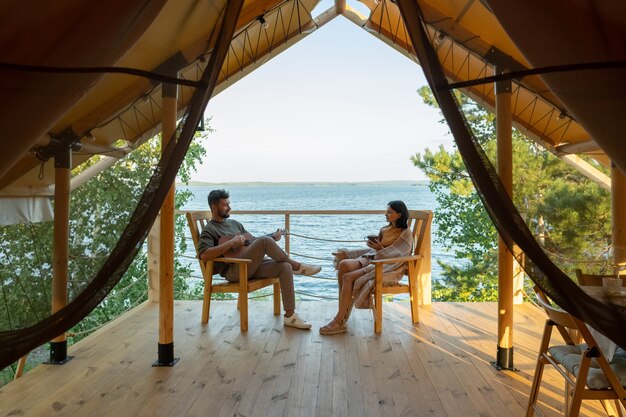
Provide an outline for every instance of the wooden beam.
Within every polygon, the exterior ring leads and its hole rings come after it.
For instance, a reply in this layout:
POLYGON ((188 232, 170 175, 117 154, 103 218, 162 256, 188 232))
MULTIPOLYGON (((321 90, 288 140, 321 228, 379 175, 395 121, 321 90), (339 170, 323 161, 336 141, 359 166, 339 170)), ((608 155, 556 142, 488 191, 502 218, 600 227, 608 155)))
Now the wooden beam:
POLYGON ((613 262, 616 265, 623 264, 626 260, 626 178, 619 168, 612 166, 611 172, 612 180, 611 194, 612 198, 612 234, 613 262))
POLYGON ((583 153, 596 151, 600 149, 598 145, 592 140, 577 143, 560 145, 555 147, 555 151, 557 155, 562 154, 579 154, 583 153))
MULTIPOLYGON (((499 237, 498 254, 498 327, 497 366, 503 369, 512 369, 513 363, 513 256, 503 239, 499 237)), ((497 143, 497 171, 501 181, 508 194, 512 196, 513 181, 512 176, 512 117, 511 94, 511 81, 501 82, 496 83, 496 121, 497 143)))
MULTIPOLYGON (((171 346, 172 357, 173 355, 173 321, 174 297, 174 209, 175 185, 172 183, 168 193, 161 207, 160 216, 159 273, 159 353, 163 346, 171 346)), ((175 140, 175 136, 177 117, 177 85, 163 85, 162 116, 162 149, 164 152, 170 140, 175 140)), ((159 363, 170 363, 173 358, 163 360, 159 354, 159 363)))
MULTIPOLYGON (((54 235, 53 248, 52 302, 51 313, 55 313, 67 305, 68 291, 69 249, 69 235, 70 197, 71 157, 71 151, 67 150, 64 154, 55 157, 55 190, 53 231, 54 235)), ((50 363, 60 364, 68 360, 66 334, 64 333, 52 339, 50 346, 50 363)))
POLYGON ((565 155, 556 155, 562 160, 569 165, 576 169, 588 178, 595 182, 603 188, 607 190, 611 190, 611 178, 597 169, 587 162, 581 158, 576 155, 570 154, 565 155))

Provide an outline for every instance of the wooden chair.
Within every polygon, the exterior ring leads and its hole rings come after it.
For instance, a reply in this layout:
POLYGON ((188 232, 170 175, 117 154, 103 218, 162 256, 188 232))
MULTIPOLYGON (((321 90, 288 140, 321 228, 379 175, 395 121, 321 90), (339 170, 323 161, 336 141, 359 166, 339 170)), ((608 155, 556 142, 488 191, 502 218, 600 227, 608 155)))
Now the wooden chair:
POLYGON ((626 375, 618 375, 625 372, 626 358, 626 352, 618 350, 611 362, 607 360, 590 331, 584 323, 558 307, 552 305, 545 295, 536 287, 538 303, 548 315, 541 342, 527 410, 526 417, 531 417, 536 413, 541 416, 537 403, 542 376, 545 365, 551 365, 565 378, 566 388, 564 399, 564 416, 572 417, 578 416, 583 400, 600 400, 608 415, 612 416, 616 415, 623 416, 620 404, 626 408, 626 391, 619 379, 626 380, 626 375), (563 345, 550 346, 552 330, 556 327, 567 344, 563 345), (583 344, 575 344, 570 335, 577 332, 583 344), (617 410, 617 414, 608 402, 614 399, 617 410))
MULTIPOLYGON (((611 277, 615 278, 617 276, 614 274, 591 274, 583 273, 581 269, 576 269, 576 277, 580 286, 602 286, 602 278, 607 277, 611 277)), ((626 276, 620 276, 623 282, 622 286, 626 285, 626 276)))
MULTIPOLYGON (((248 265, 251 261, 247 259, 231 258, 224 258, 222 257, 207 261, 199 260, 200 266, 205 283, 204 290, 202 316, 201 323, 208 324, 211 296, 214 293, 238 293, 238 307, 240 311, 240 327, 241 331, 248 331, 248 294, 255 291, 273 284, 274 315, 280 315, 280 286, 278 278, 247 279, 247 272, 248 265), (221 262, 238 266, 240 279, 238 283, 223 282, 217 283, 213 283, 214 267, 214 262, 221 262)), ((198 253, 200 233, 211 217, 211 211, 202 211, 198 212, 187 212, 186 215, 196 251, 198 253)))
POLYGON ((430 229, 433 215, 431 211, 425 211, 409 210, 409 228, 412 228, 413 238, 413 255, 372 261, 375 266, 374 311, 374 329, 375 333, 381 333, 382 329, 382 298, 384 294, 393 294, 406 293, 410 294, 411 316, 413 325, 419 323, 418 310, 418 274, 421 262, 424 256, 431 256, 425 244, 427 238, 430 239, 430 229), (401 284, 391 285, 383 285, 383 264, 406 262, 407 266, 406 275, 408 275, 408 285, 401 284))

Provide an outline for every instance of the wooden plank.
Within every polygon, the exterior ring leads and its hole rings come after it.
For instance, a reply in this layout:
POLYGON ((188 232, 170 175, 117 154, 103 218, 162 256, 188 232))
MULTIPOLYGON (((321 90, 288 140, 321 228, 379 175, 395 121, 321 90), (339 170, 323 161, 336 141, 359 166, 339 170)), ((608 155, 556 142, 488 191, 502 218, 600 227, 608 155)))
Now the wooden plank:
MULTIPOLYGON (((211 322, 211 326, 201 325, 199 321, 200 310, 193 308, 185 308, 194 315, 185 322, 178 314, 178 303, 176 303, 177 313, 175 322, 176 352, 181 358, 174 368, 158 368, 168 373, 167 378, 161 378, 156 381, 151 391, 151 395, 142 402, 134 415, 138 417, 148 416, 153 417, 167 416, 176 406, 197 384, 197 378, 204 367, 200 365, 214 359, 218 351, 218 347, 225 340, 235 339, 239 334, 239 328, 231 323, 226 315, 218 313, 230 307, 216 303, 218 312, 211 322)), ((132 411, 137 408, 133 406, 132 411)))
MULTIPOLYGON (((207 395, 204 389, 213 375, 220 372, 218 368, 222 360, 234 346, 238 346, 245 335, 240 332, 238 322, 238 313, 235 307, 235 301, 215 303, 210 324, 202 326, 199 335, 205 340, 195 348, 196 354, 196 363, 198 364, 184 385, 179 388, 179 393, 168 406, 160 415, 177 416, 184 416, 201 395, 207 395), (214 324, 224 324, 218 326, 214 324)), ((140 411, 142 415, 150 416, 150 409, 140 411)), ((199 321, 200 311, 195 319, 199 321)))
POLYGON ((73 360, 61 366, 49 365, 40 365, 28 372, 23 376, 0 389, 0 396, 5 396, 10 392, 11 401, 0 402, 0 416, 20 410, 24 412, 36 406, 38 402, 52 402, 65 388, 67 384, 76 381, 88 381, 108 370, 110 359, 116 355, 119 349, 127 350, 129 343, 137 343, 130 338, 137 334, 137 329, 133 325, 143 321, 142 313, 150 314, 151 305, 145 303, 95 332, 94 340, 99 341, 100 345, 92 345, 83 341, 77 343, 68 349, 70 354, 76 356, 73 360), (106 337, 114 331, 116 337, 106 337), (119 324, 124 324, 129 326, 116 326, 119 324), (31 400, 37 397, 37 403, 31 400))
POLYGON ((347 407, 348 405, 348 415, 351 417, 360 417, 366 415, 363 394, 363 383, 361 377, 360 369, 359 346, 358 341, 360 337, 358 334, 358 328, 361 321, 361 311, 352 311, 351 318, 348 323, 348 327, 349 331, 345 341, 345 360, 347 407))
MULTIPOLYGON (((276 417, 283 416, 284 414, 289 396, 294 391, 290 388, 296 385, 291 383, 293 381, 298 360, 298 354, 301 349, 306 349, 306 341, 310 339, 311 332, 298 332, 284 332, 285 337, 281 338, 273 359, 277 362, 280 361, 280 368, 271 392, 271 401, 267 413, 267 417, 276 417)), ((315 311, 313 303, 300 303, 298 306, 298 313, 302 312, 307 319, 312 320, 315 311)), ((273 367, 271 364, 270 368, 272 371, 273 367)), ((312 331, 316 331, 315 327, 312 331)))
POLYGON ((393 320, 397 321, 388 328, 388 332, 391 345, 400 373, 401 378, 409 398, 411 414, 421 416, 446 416, 446 413, 419 357, 415 355, 410 359, 405 350, 402 344, 401 336, 404 331, 404 326, 412 326, 412 324, 406 315, 411 313, 407 309, 399 308, 401 303, 393 303, 393 308, 390 308, 394 315, 393 320))
POLYGON ((359 368, 359 372, 362 383, 362 389, 363 407, 365 411, 364 416, 380 417, 381 415, 378 400, 374 371, 368 347, 368 339, 375 337, 373 334, 374 323, 372 313, 368 310, 352 311, 351 320, 354 321, 355 335, 357 339, 357 344, 359 368))
MULTIPOLYGON (((456 376, 454 371, 446 361, 445 352, 436 343, 431 333, 433 329, 430 319, 433 309, 436 305, 436 302, 430 306, 426 306, 421 309, 422 319, 418 326, 404 324, 404 330, 401 334, 401 342, 406 354, 410 356, 416 355, 423 366, 430 381, 444 409, 447 416, 465 417, 477 414, 456 376)), ((411 361, 412 365, 418 361, 411 361)))
MULTIPOLYGON (((308 367, 309 351, 314 332, 313 331, 303 336, 298 350, 290 389, 289 390, 284 412, 284 415, 288 417, 299 415, 303 396, 306 377, 308 367)), ((311 310, 309 320, 313 323, 318 323, 324 321, 318 317, 321 303, 317 303, 311 310)))
MULTIPOLYGON (((386 303, 382 336, 374 336, 372 315, 370 310, 354 310, 345 335, 321 337, 317 329, 336 314, 336 302, 300 302, 297 309, 315 325, 311 332, 282 328, 282 319, 271 314, 271 300, 250 302, 250 313, 255 319, 248 335, 239 331, 238 316, 234 301, 216 302, 210 326, 200 325, 201 301, 175 302, 176 353, 182 360, 172 368, 150 368, 156 354, 158 308, 148 303, 71 347, 77 358, 62 367, 41 366, 0 389, 0 415, 95 417, 111 415, 120 416, 284 416, 313 415, 354 416, 409 415, 439 417, 463 417, 505 415, 524 416, 544 314, 530 305, 516 306, 516 363, 521 372, 497 372, 490 365, 497 339, 495 303, 437 303, 419 308, 423 319, 416 327, 411 324, 409 302, 386 303)), ((562 408, 563 383, 553 370, 547 369, 540 397, 545 416, 557 416, 562 408)), ((600 405, 593 402, 582 410, 581 416, 603 415, 600 405)))
MULTIPOLYGON (((259 343, 256 344, 256 349, 248 354, 253 358, 246 358, 249 364, 243 366, 236 382, 232 389, 232 392, 220 411, 218 416, 232 416, 236 413, 242 415, 251 416, 258 409, 250 407, 260 390, 272 382, 275 376, 268 374, 268 368, 275 355, 277 346, 285 333, 286 329, 283 328, 283 318, 269 315, 266 324, 261 332, 259 343)), ((262 303, 267 307, 270 303, 262 303)))
MULTIPOLYGON (((294 402, 288 402, 288 407, 286 411, 286 416, 295 416, 299 415, 302 417, 312 416, 316 415, 319 387, 319 382, 321 359, 321 350, 322 344, 321 335, 317 332, 312 331, 305 347, 305 349, 299 352, 298 360, 306 363, 305 373, 301 391, 296 393, 294 402)), ((314 322, 320 322, 324 321, 323 309, 318 306, 315 313, 314 322)))
MULTIPOLYGON (((381 416, 395 416, 397 415, 393 392, 389 379, 390 374, 386 368, 383 356, 390 347, 385 333, 383 331, 381 334, 368 337, 367 344, 375 383, 379 409, 381 416)), ((366 326, 365 331, 369 329, 366 326)), ((371 332, 371 328, 368 330, 371 332)))

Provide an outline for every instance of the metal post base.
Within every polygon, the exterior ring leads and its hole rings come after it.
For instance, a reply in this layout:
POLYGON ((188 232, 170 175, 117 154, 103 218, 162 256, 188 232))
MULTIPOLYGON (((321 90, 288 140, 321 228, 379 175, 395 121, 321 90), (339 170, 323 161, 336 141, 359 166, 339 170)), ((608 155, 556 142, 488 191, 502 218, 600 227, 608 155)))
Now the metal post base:
POLYGON ((513 347, 509 348, 503 348, 497 345, 497 356, 496 361, 491 361, 492 366, 494 366, 498 371, 505 370, 519 371, 519 369, 515 368, 513 362, 513 357, 514 349, 513 347))
POLYGON ((158 343, 158 359, 151 365, 154 367, 159 367, 166 366, 171 367, 175 365, 180 359, 174 357, 174 346, 173 342, 168 344, 164 344, 158 343))
POLYGON ((44 364, 61 365, 67 362, 73 358, 73 356, 67 356, 67 341, 63 341, 61 342, 50 342, 50 360, 43 362, 44 364))

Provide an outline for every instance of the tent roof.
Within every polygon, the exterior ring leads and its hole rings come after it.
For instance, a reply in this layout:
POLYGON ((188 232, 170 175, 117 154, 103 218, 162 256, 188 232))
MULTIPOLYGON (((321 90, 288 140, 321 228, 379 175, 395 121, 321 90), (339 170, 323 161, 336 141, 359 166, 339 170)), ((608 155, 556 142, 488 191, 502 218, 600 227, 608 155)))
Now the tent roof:
MULTIPOLYGON (((30 1, 9 0, 0 7, 0 63, 61 67, 128 67, 197 81, 211 53, 225 0, 157 0, 147 3, 142 0, 112 0, 103 4, 66 0, 38 5, 36 14, 30 1)), ((95 153, 107 155, 100 163, 105 166, 158 132, 161 118, 161 83, 157 81, 135 76, 116 74, 52 74, 10 70, 0 67, 0 99, 4 103, 0 118, 4 151, 0 159, 0 195, 49 194, 54 180, 52 160, 45 162, 42 173, 40 156, 53 151, 51 147, 37 148, 53 142, 79 140, 81 148, 74 151, 73 164, 78 165, 95 153)), ((416 59, 398 9, 393 0, 361 0, 372 13, 364 17, 340 0, 328 10, 315 18, 310 14, 318 2, 314 0, 247 0, 244 4, 215 95, 336 17, 344 17, 409 57, 416 59)), ((511 10, 498 0, 489 0, 491 7, 475 0, 419 0, 427 26, 449 79, 454 82, 466 81, 493 75, 496 65, 504 71, 534 68, 549 64, 534 55, 530 41, 519 41, 520 31, 509 23, 511 10)), ((543 75, 528 76, 513 84, 513 114, 515 126, 529 137, 559 155, 587 153, 600 164, 608 167, 607 140, 603 138, 602 146, 590 132, 603 134, 581 109, 579 96, 573 108, 563 84, 553 84, 563 76, 556 74, 547 78, 543 75)), ((619 9, 604 8, 595 17, 614 21, 605 23, 618 29, 604 30, 607 35, 618 36, 626 30, 626 7, 619 9)), ((495 105, 494 85, 490 83, 464 88, 464 92, 491 110, 495 105)), ((609 179, 574 154, 564 159, 607 186, 609 179)), ((619 100, 604 100, 624 111, 624 82, 610 90, 619 100)), ((178 100, 182 112, 193 93, 193 87, 180 86, 178 100)), ((565 53, 573 63, 597 61, 603 57, 588 55, 576 60, 565 53)), ((528 38, 542 43, 543 28, 540 24, 528 38)), ((622 45, 607 56, 613 60, 626 58, 622 45)), ((570 6, 564 19, 578 16, 570 6)), ((552 35, 562 42, 557 28, 552 28, 552 35)), ((600 72, 586 71, 597 79, 600 72)))

